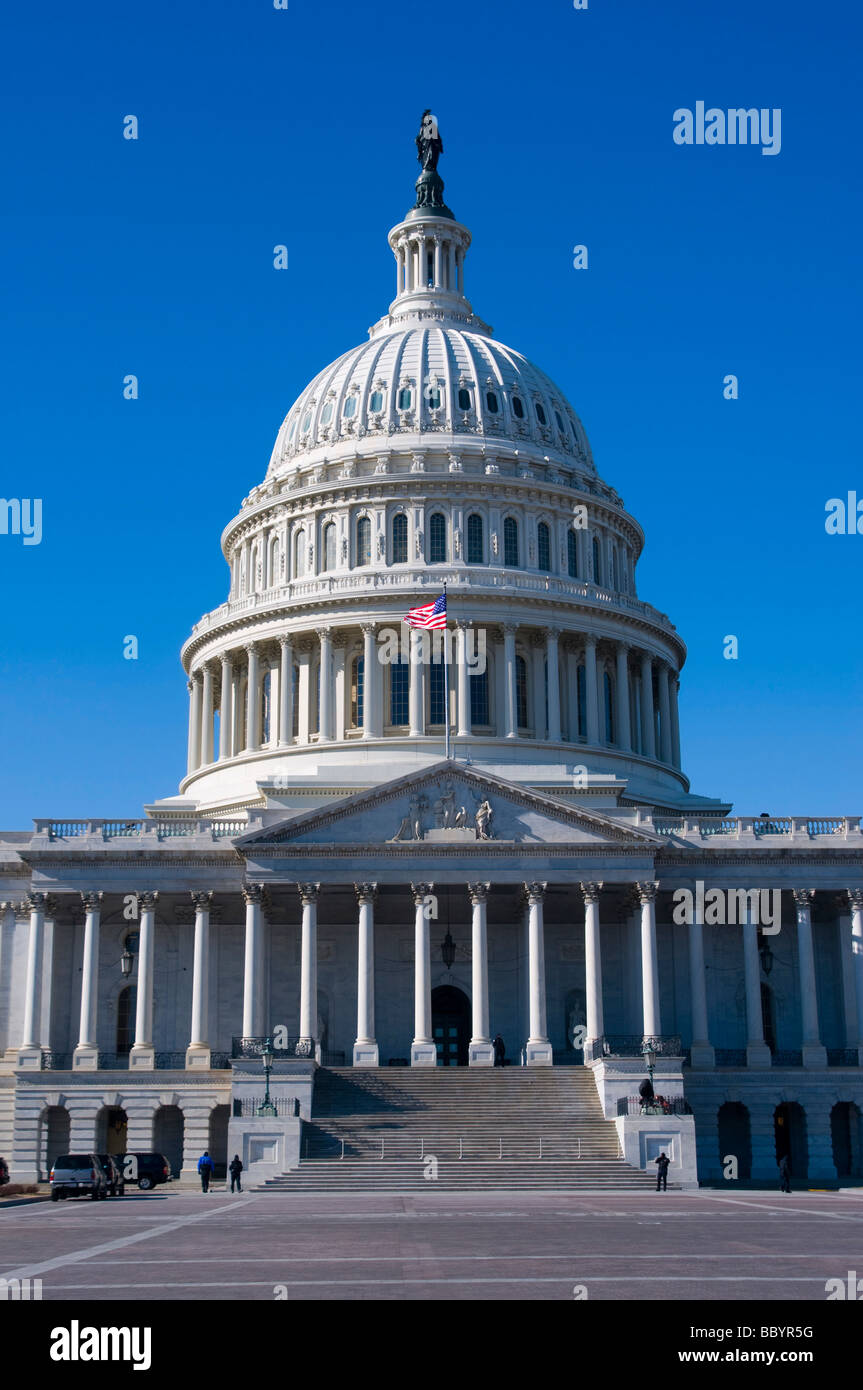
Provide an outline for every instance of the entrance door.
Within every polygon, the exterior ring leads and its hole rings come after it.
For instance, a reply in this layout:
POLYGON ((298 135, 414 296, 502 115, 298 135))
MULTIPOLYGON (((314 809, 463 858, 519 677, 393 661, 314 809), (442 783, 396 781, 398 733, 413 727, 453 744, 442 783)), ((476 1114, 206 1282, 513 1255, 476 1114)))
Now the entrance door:
POLYGON ((471 1025, 471 1012, 469 999, 462 991, 452 986, 440 986, 432 991, 432 1030, 437 1052, 437 1065, 442 1066, 458 1066, 467 1065, 471 1025))

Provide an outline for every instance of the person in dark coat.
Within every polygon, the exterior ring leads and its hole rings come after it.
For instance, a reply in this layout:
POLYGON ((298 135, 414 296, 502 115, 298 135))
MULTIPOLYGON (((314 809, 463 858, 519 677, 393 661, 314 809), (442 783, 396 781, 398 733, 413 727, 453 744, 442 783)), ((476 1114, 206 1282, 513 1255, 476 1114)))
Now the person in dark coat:
POLYGON ((501 1068, 504 1064, 505 1050, 504 1041, 499 1031, 493 1040, 494 1060, 494 1065, 501 1068))
POLYGON ((790 1178, 790 1163, 788 1154, 784 1154, 778 1163, 780 1179, 780 1191, 786 1193, 791 1193, 790 1178))
POLYGON ((654 1089, 650 1078, 645 1078, 641 1083, 639 1087, 639 1094, 641 1101, 641 1113, 645 1113, 649 1105, 653 1103, 654 1097, 654 1089))
POLYGON ((214 1168, 213 1161, 208 1152, 204 1151, 198 1162, 197 1169, 201 1180, 202 1192, 207 1193, 214 1168))
POLYGON ((236 1192, 242 1192, 241 1183, 241 1174, 243 1170, 243 1165, 237 1153, 229 1165, 229 1170, 231 1181, 230 1191, 233 1193, 236 1187, 236 1192))
POLYGON ((655 1161, 657 1168, 657 1191, 663 1190, 667 1190, 667 1174, 670 1163, 668 1156, 663 1151, 655 1161))
POLYGON ((9 1170, 5 1158, 0 1157, 0 1187, 7 1185, 9 1182, 9 1170))

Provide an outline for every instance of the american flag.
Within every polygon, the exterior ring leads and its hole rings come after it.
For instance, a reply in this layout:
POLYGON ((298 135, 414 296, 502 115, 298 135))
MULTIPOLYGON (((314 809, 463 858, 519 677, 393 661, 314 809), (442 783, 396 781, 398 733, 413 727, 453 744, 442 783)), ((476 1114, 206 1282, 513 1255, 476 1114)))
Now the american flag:
POLYGON ((412 627, 430 629, 446 629, 447 619, 446 594, 442 594, 433 603, 410 609, 403 620, 412 627))

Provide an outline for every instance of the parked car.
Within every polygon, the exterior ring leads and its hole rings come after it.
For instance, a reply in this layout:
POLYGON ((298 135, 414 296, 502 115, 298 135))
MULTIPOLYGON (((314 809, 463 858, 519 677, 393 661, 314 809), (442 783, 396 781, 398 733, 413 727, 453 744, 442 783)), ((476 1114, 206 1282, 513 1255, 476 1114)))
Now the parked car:
POLYGON ((106 1154, 97 1154, 105 1173, 110 1196, 123 1196, 125 1191, 125 1184, 122 1169, 119 1165, 119 1156, 106 1154))
POLYGON ((117 1156, 115 1160, 120 1167, 125 1183, 137 1183, 139 1190, 148 1190, 171 1180, 171 1170, 167 1158, 162 1154, 151 1152, 135 1152, 117 1156))
POLYGON ((51 1199, 55 1201, 71 1196, 89 1195, 93 1201, 108 1198, 108 1184, 105 1171, 98 1157, 94 1154, 68 1154, 59 1156, 55 1159, 50 1171, 51 1199))

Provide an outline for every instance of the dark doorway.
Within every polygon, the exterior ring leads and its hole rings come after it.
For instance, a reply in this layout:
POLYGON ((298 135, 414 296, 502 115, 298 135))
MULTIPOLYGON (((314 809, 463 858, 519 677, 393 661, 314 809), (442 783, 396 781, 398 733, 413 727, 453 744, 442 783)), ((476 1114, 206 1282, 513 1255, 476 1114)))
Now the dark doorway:
POLYGON ((770 986, 762 981, 761 986, 761 998, 764 1039, 771 1053, 776 1052, 776 1017, 774 995, 770 986))
POLYGON ((776 1109, 774 1117, 774 1124, 777 1164, 783 1156, 788 1155, 791 1169, 791 1176, 799 1179, 808 1178, 808 1145, 806 1119, 804 1109, 796 1102, 788 1102, 779 1105, 776 1109))
POLYGON ((859 1108, 852 1102, 841 1102, 834 1105, 831 1112, 831 1130, 833 1157, 838 1177, 859 1177, 861 1173, 861 1117, 859 1108))
POLYGON ((463 1066, 468 1064, 468 1053, 471 1028, 471 1009, 470 1002, 465 994, 454 986, 439 986, 432 991, 432 1030, 437 1052, 437 1065, 442 1066, 463 1066))
POLYGON ((724 1172, 728 1158, 733 1157, 737 1160, 736 1176, 741 1179, 749 1179, 751 1175, 751 1139, 750 1116, 747 1107, 737 1102, 727 1102, 719 1108, 718 1119, 719 1159, 724 1172))

